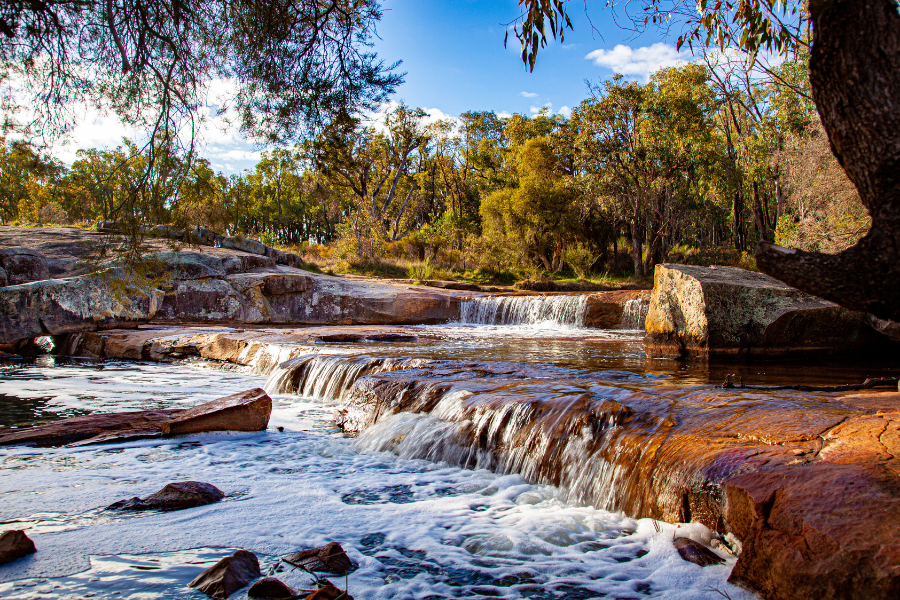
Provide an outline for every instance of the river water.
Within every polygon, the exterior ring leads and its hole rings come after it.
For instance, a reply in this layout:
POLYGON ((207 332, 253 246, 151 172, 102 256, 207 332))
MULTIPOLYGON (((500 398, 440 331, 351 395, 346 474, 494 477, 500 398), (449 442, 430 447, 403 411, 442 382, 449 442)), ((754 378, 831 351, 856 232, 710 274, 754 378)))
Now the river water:
MULTIPOLYGON (((720 566, 701 568, 680 559, 671 542, 675 534, 707 542, 711 533, 699 524, 677 526, 646 519, 637 520, 572 501, 563 489, 529 483, 519 475, 505 475, 379 452, 375 433, 354 438, 340 432, 331 419, 341 393, 323 389, 329 379, 321 374, 319 387, 273 395, 274 408, 268 431, 256 433, 218 433, 75 448, 3 448, 0 452, 0 529, 25 529, 39 552, 0 568, 0 598, 80 598, 109 599, 206 598, 186 586, 197 574, 237 548, 248 548, 260 557, 264 572, 282 569, 277 556, 338 540, 358 567, 347 579, 333 582, 361 599, 516 598, 594 598, 749 599, 755 596, 726 582, 735 558, 720 566), (103 508, 120 499, 150 494, 170 481, 205 480, 227 493, 221 503, 174 513, 113 513, 103 508)), ((595 331, 542 315, 539 322, 506 325, 475 323, 406 328, 432 341, 414 343, 328 344, 316 351, 344 362, 363 356, 534 363, 581 373, 621 373, 656 386, 711 388, 728 371, 757 383, 793 375, 792 381, 835 382, 858 376, 857 369, 838 365, 817 370, 780 366, 683 367, 671 362, 653 363, 644 358, 638 331, 595 331)), ((190 406, 238 391, 266 386, 268 377, 243 368, 228 368, 202 363, 164 364, 66 359, 45 356, 26 361, 8 361, 0 366, 0 427, 25 427, 37 422, 94 412, 190 406)), ((310 576, 284 569, 277 575, 295 588, 311 588, 310 576)))

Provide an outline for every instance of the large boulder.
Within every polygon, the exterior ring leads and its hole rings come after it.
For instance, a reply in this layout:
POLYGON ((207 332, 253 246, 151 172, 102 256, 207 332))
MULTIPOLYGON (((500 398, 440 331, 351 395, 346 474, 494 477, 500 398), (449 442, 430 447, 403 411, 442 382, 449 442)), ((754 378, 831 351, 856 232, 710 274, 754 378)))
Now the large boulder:
POLYGON ((14 247, 0 249, 0 265, 5 270, 7 278, 7 285, 15 285, 48 279, 50 275, 47 259, 39 252, 32 249, 20 247, 14 247))
POLYGON ((7 530, 0 537, 0 566, 9 563, 32 553, 36 552, 35 545, 22 530, 7 530))
POLYGON ((231 594, 247 585, 255 579, 261 577, 261 573, 257 557, 251 552, 244 550, 238 550, 230 556, 223 558, 212 567, 203 572, 190 582, 189 586, 195 588, 213 598, 228 598, 231 594))
POLYGON ((9 343, 28 338, 102 329, 132 327, 148 321, 155 315, 161 296, 160 292, 146 283, 123 277, 120 270, 109 270, 100 273, 64 279, 55 279, 10 286, 0 289, 0 343, 9 343))
POLYGON ((172 409, 115 413, 101 413, 65 419, 44 425, 0 434, 0 445, 21 444, 50 445, 75 444, 81 445, 143 438, 164 437, 214 431, 261 431, 266 429, 272 408, 272 400, 262 389, 257 388, 221 398, 187 409, 172 409))
POLYGON ((224 493, 214 485, 204 482, 186 481, 167 484, 164 488, 144 498, 135 497, 127 500, 119 501, 106 508, 110 510, 126 510, 137 511, 152 510, 171 511, 182 510, 210 504, 220 501, 224 497, 224 493))
POLYGON ((881 342, 866 323, 865 314, 843 309, 835 304, 802 292, 768 276, 732 267, 705 267, 682 265, 662 264, 656 266, 654 285, 645 326, 645 350, 652 357, 688 357, 704 359, 716 355, 752 355, 775 356, 811 352, 834 352, 850 350, 881 342))

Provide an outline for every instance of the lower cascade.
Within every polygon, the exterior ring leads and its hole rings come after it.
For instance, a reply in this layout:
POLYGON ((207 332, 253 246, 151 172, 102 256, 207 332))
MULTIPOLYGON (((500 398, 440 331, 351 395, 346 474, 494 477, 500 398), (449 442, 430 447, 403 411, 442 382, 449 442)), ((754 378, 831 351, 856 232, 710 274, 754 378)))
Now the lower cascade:
POLYGON ((584 326, 584 316, 587 298, 585 294, 575 295, 551 295, 499 296, 479 297, 464 301, 460 306, 460 322, 466 324, 509 325, 540 325, 558 328, 580 328, 584 326))

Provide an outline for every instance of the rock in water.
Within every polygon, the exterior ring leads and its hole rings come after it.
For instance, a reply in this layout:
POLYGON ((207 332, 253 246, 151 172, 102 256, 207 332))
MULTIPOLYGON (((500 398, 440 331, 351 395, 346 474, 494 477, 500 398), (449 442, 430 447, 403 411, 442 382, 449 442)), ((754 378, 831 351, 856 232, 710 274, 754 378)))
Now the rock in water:
POLYGON ((702 567, 721 564, 726 561, 717 555, 700 543, 688 538, 676 538, 673 542, 680 556, 685 560, 698 565, 702 567))
POLYGON ((274 577, 266 577, 255 582, 248 591, 248 597, 272 600, 286 600, 296 598, 297 594, 294 590, 278 579, 274 577))
POLYGON ((157 510, 168 511, 181 510, 209 504, 220 501, 224 497, 224 493, 213 485, 203 482, 187 481, 168 484, 159 491, 143 499, 137 497, 117 502, 106 508, 110 510, 157 510))
POLYGON ((34 544, 22 530, 9 530, 0 535, 0 565, 9 563, 37 551, 34 544))
POLYGON ((0 446, 11 444, 59 445, 66 444, 83 445, 155 437, 166 437, 213 431, 262 431, 266 429, 272 408, 271 398, 260 387, 198 405, 189 409, 171 409, 117 413, 100 413, 60 420, 49 424, 0 434, 0 446))
POLYGON ((261 576, 258 559, 253 553, 245 550, 239 550, 230 556, 223 558, 212 567, 203 572, 188 585, 195 588, 213 598, 227 598, 235 591, 247 585, 253 580, 261 576))
POLYGON ((704 267, 668 264, 656 265, 654 286, 645 325, 645 349, 651 357, 688 357, 705 359, 715 355, 747 355, 776 356, 810 352, 831 352, 870 348, 890 342, 866 324, 864 314, 847 310, 835 304, 802 292, 768 276, 732 267, 704 267))
POLYGON ((353 565, 338 542, 332 542, 321 547, 302 551, 285 556, 283 560, 292 565, 305 568, 308 570, 343 575, 353 570, 353 565))
POLYGON ((306 596, 306 600, 353 600, 353 597, 334 586, 330 584, 306 596))

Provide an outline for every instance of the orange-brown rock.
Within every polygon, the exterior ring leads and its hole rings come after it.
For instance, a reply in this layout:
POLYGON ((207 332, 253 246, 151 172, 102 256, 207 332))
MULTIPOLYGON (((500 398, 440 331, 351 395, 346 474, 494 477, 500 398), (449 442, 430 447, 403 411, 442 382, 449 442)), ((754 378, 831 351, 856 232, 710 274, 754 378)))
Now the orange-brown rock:
POLYGON ((306 600, 353 600, 353 597, 333 585, 329 584, 306 596, 306 600))
POLYGON ((228 598, 232 593, 245 586, 261 575, 258 559, 253 553, 246 550, 238 550, 231 555, 222 559, 214 565, 196 577, 189 585, 213 598, 228 598))
POLYGON ((600 292, 588 294, 585 299, 586 303, 583 319, 583 327, 606 329, 615 329, 623 326, 623 313, 629 301, 640 302, 649 302, 650 293, 645 290, 621 290, 619 291, 600 292))
POLYGON ((0 537, 0 565, 6 564, 35 552, 36 548, 32 540, 22 530, 9 530, 4 532, 0 537))
POLYGON ((212 431, 260 431, 266 429, 273 402, 262 389, 258 388, 225 397, 187 409, 173 409, 116 413, 102 413, 66 419, 40 426, 18 430, 0 435, 0 445, 21 444, 50 445, 76 444, 80 445, 152 437, 164 437, 212 431))

